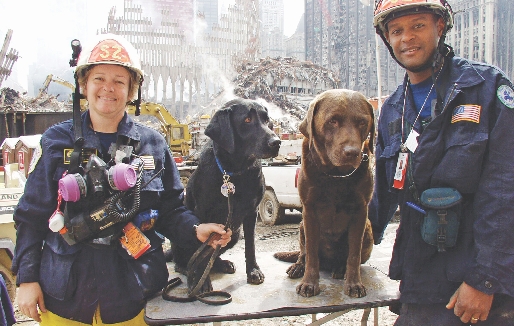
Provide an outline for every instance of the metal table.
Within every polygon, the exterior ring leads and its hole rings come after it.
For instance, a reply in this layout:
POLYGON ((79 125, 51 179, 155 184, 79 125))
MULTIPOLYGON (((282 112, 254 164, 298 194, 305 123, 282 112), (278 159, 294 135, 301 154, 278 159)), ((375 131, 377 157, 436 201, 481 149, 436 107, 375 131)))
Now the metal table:
MULTIPOLYGON (((281 262, 273 257, 273 253, 265 252, 257 252, 257 261, 266 277, 264 283, 257 285, 247 284, 243 252, 228 251, 221 257, 235 262, 237 270, 235 274, 219 274, 211 273, 211 278, 214 290, 230 292, 232 296, 232 303, 218 306, 210 305, 198 301, 187 303, 172 302, 163 300, 160 294, 147 302, 145 313, 145 321, 150 325, 171 325, 201 323, 213 323, 218 324, 223 321, 243 320, 324 313, 330 313, 324 318, 316 321, 311 325, 319 325, 352 310, 364 309, 362 325, 366 325, 370 310, 375 307, 375 325, 378 325, 377 307, 387 306, 398 301, 398 282, 389 279, 382 269, 383 261, 377 260, 375 265, 373 259, 361 266, 361 275, 363 283, 367 290, 367 296, 360 298, 350 298, 343 293, 343 280, 335 280, 331 278, 330 273, 321 271, 320 276, 321 295, 305 298, 296 293, 296 287, 300 280, 287 278, 286 270, 290 263, 281 262)), ((185 283, 172 291, 174 295, 185 296, 187 292, 185 276, 178 274, 174 271, 173 263, 169 263, 170 278, 180 276, 185 283)))

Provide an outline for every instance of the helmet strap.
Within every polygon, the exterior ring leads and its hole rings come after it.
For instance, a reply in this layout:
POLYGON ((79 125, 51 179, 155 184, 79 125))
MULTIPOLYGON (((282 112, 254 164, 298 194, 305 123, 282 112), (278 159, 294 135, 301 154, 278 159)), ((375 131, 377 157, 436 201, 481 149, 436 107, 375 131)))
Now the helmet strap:
POLYGON ((137 100, 128 103, 134 105, 135 105, 135 116, 139 116, 140 114, 140 108, 142 96, 141 97, 142 91, 142 85, 144 80, 143 77, 141 77, 139 83, 138 92, 138 96, 137 100))
POLYGON ((80 102, 81 96, 77 74, 75 74, 75 89, 73 99, 73 115, 74 141, 74 149, 71 155, 70 160, 70 164, 69 173, 77 173, 81 162, 82 148, 84 143, 84 139, 82 134, 81 111, 80 102))
MULTIPOLYGON (((452 47, 444 43, 446 35, 446 27, 439 40, 436 52, 434 56, 434 60, 432 62, 428 62, 424 65, 414 70, 409 70, 414 73, 423 71, 429 68, 436 69, 441 66, 445 56, 450 58, 454 56, 454 52, 452 47)), ((407 69, 396 57, 393 50, 391 46, 385 37, 383 32, 378 26, 376 29, 381 38, 388 49, 392 57, 402 68, 407 69)))

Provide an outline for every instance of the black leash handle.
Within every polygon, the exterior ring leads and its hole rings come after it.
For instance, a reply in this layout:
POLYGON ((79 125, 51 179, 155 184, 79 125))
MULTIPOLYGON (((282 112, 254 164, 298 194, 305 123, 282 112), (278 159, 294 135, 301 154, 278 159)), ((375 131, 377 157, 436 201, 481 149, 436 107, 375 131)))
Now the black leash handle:
POLYGON ((181 297, 170 295, 168 292, 174 288, 182 284, 182 280, 178 277, 176 277, 168 281, 167 285, 163 288, 162 298, 165 300, 175 302, 193 302, 197 300, 204 303, 212 305, 221 305, 231 303, 232 299, 231 295, 227 292, 223 291, 214 291, 203 293, 193 297, 189 296, 185 297, 181 297), (220 297, 225 298, 220 300, 209 299, 213 297, 220 297))
MULTIPOLYGON (((228 292, 222 291, 214 291, 199 293, 206 280, 213 266, 215 260, 219 255, 221 245, 217 245, 215 249, 208 244, 217 233, 213 232, 209 236, 207 240, 199 247, 190 259, 187 266, 188 297, 182 297, 172 296, 168 294, 168 292, 182 283, 182 281, 179 277, 169 280, 163 291, 162 296, 164 300, 176 302, 191 302, 197 300, 204 303, 212 305, 221 305, 229 303, 232 301, 232 297, 228 292), (206 260, 210 256, 209 260, 199 280, 195 283, 195 272, 200 264, 206 260), (225 298, 221 300, 214 300, 210 298, 218 296, 225 298)), ((228 230, 232 220, 233 208, 231 199, 232 195, 232 191, 228 191, 228 211, 227 222, 224 228, 225 232, 228 230)))

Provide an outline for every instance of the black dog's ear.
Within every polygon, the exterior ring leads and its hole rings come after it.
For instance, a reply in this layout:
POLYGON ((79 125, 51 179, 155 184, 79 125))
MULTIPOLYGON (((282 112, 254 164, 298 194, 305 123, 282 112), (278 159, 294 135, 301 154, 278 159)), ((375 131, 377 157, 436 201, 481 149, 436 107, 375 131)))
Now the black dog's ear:
POLYGON ((221 147, 231 154, 233 154, 235 150, 234 138, 232 125, 230 119, 231 108, 229 107, 217 111, 206 128, 204 133, 209 137, 216 143, 221 147))

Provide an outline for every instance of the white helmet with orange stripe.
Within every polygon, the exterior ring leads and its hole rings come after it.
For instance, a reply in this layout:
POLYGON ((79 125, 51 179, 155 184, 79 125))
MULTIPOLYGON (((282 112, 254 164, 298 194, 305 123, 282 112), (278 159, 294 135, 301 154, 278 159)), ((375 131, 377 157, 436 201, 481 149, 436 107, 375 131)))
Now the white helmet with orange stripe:
POLYGON ((440 16, 445 20, 446 26, 446 31, 452 28, 453 24, 453 13, 449 4, 444 0, 379 0, 376 5, 374 15, 373 23, 379 33, 379 29, 383 34, 387 29, 387 23, 393 19, 410 14, 423 13, 429 12, 440 16))
POLYGON ((137 51, 130 42, 118 35, 112 34, 101 34, 86 48, 82 50, 78 59, 76 68, 75 70, 77 75, 80 75, 84 69, 92 65, 99 64, 112 64, 121 65, 126 67, 133 71, 138 75, 139 79, 143 77, 140 60, 137 51))
MULTIPOLYGON (((132 102, 136 107, 135 115, 139 115, 140 111, 139 107, 141 102, 141 86, 143 82, 144 74, 142 70, 139 55, 133 45, 120 35, 110 34, 101 34, 82 51, 76 60, 75 76, 76 84, 76 89, 74 97, 81 98, 79 86, 84 86, 86 76, 89 68, 94 65, 103 64, 112 64, 124 66, 133 73, 132 79, 129 92, 129 100, 135 100, 132 102)), ((79 104, 74 104, 74 110, 79 104)), ((69 64, 73 64, 73 57, 69 64)))

